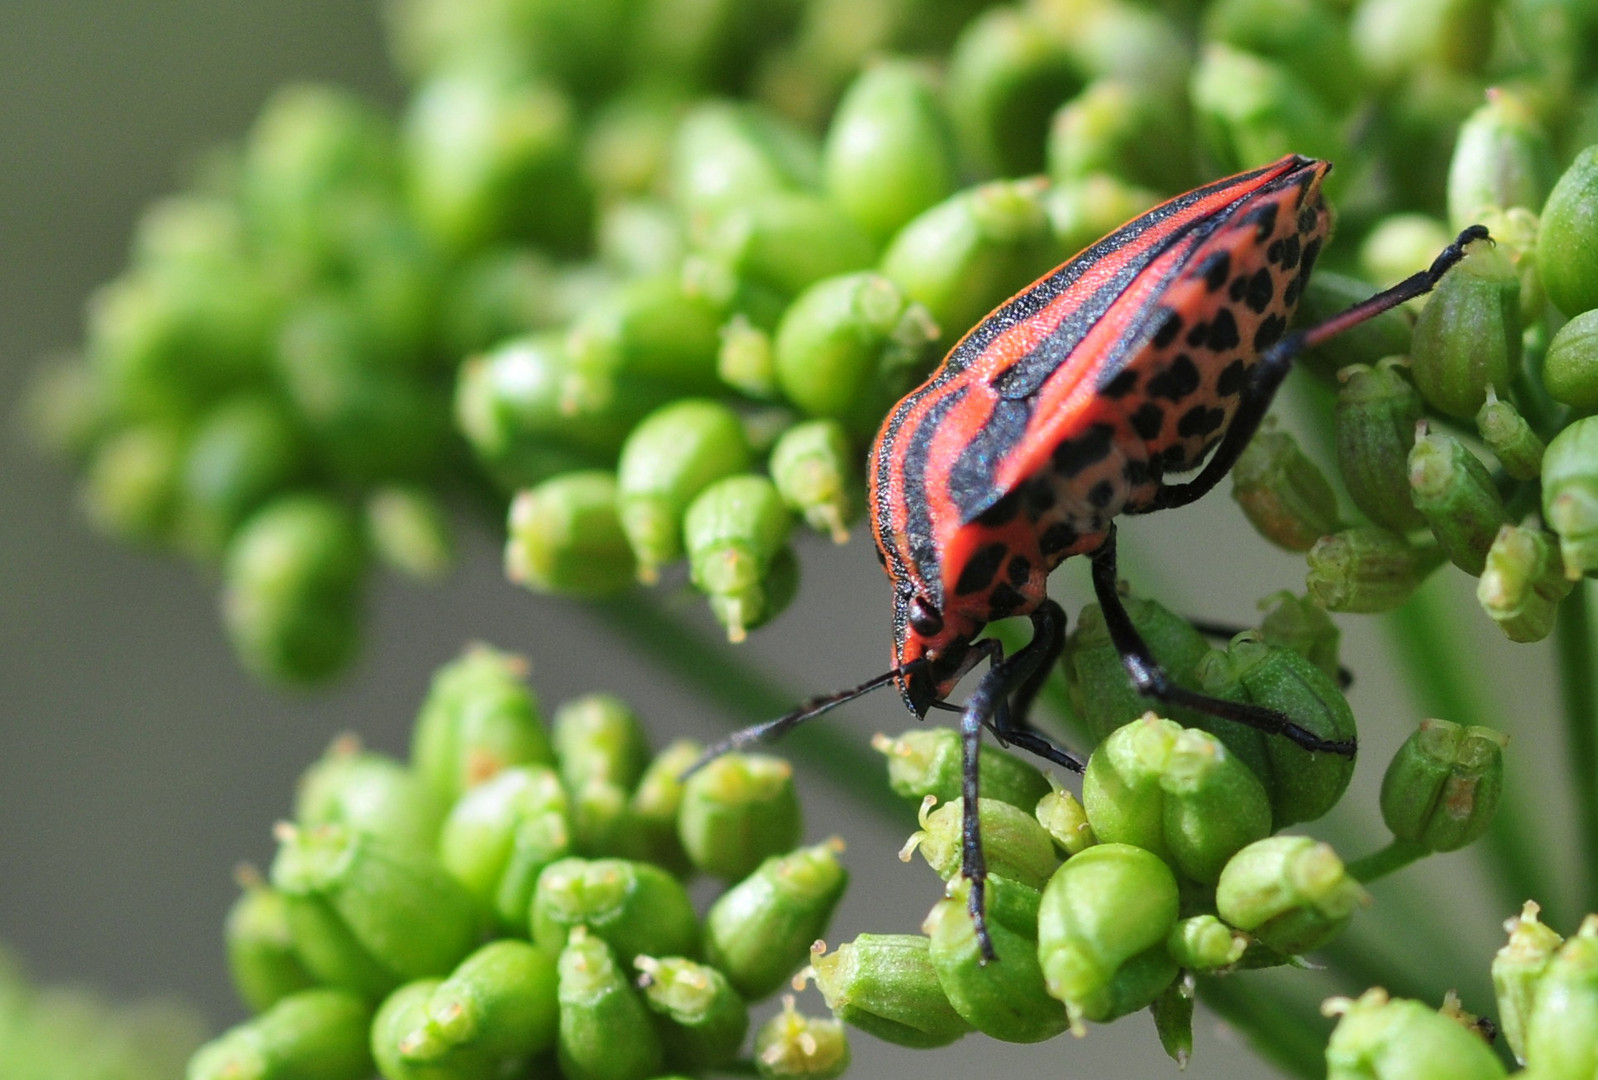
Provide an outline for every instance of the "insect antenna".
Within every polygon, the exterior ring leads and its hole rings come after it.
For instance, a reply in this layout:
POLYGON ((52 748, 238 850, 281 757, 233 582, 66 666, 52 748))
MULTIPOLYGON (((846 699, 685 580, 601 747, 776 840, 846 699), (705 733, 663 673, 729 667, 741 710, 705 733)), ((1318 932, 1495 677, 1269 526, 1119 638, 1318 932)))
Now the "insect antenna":
POLYGON ((820 716, 841 705, 863 696, 927 665, 929 661, 922 658, 891 669, 852 688, 808 699, 794 710, 777 718, 741 729, 707 748, 694 763, 679 776, 684 780, 718 757, 754 745, 776 741, 800 724, 820 716))

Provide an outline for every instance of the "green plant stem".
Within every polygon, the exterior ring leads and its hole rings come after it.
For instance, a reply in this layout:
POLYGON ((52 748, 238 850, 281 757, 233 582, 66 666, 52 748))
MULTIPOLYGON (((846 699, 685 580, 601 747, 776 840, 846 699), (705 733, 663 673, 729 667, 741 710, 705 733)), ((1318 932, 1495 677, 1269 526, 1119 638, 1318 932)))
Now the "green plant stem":
MULTIPOLYGON (((747 725, 769 720, 795 709, 805 697, 756 671, 725 643, 713 640, 662 610, 651 600, 631 596, 626 600, 594 603, 589 608, 605 620, 609 629, 634 647, 634 653, 648 659, 697 694, 747 725)), ((824 723, 804 725, 783 741, 783 754, 801 761, 873 811, 899 819, 905 816, 906 806, 886 785, 884 763, 861 736, 824 723)))
POLYGON ((1582 903, 1584 912, 1598 910, 1598 860, 1589 856, 1598 850, 1598 680, 1593 669, 1598 662, 1598 643, 1594 640, 1590 588, 1582 580, 1559 605, 1555 633, 1562 708, 1578 813, 1579 850, 1590 854, 1580 862, 1582 869, 1582 903))
POLYGON ((1415 842, 1395 837, 1386 847, 1346 865, 1346 872, 1361 883, 1369 883, 1405 867, 1428 854, 1427 849, 1415 842))
POLYGON ((1329 1025, 1310 1005, 1292 997, 1264 992, 1247 976, 1198 977, 1199 999, 1236 1029, 1256 1052, 1291 1076, 1314 1080, 1325 1075, 1324 1053, 1329 1025))

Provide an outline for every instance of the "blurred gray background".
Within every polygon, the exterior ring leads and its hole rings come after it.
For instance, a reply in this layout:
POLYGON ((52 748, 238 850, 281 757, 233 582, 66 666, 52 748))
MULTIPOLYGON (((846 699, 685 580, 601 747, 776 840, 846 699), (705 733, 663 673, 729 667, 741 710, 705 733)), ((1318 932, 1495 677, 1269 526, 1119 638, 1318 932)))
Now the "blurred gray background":
MULTIPOLYGON (((332 691, 284 696, 253 683, 234 666, 215 619, 213 589, 186 565, 99 539, 77 517, 69 476, 30 452, 9 417, 29 368, 43 354, 78 342, 84 297, 119 271, 137 209, 180 183, 183 165, 212 144, 241 136, 271 89, 289 79, 329 79, 396 107, 403 93, 387 70, 374 3, 6 0, 0 15, 0 395, 7 421, 0 447, 0 939, 16 949, 38 980, 87 982, 121 996, 172 993, 195 1003, 215 1027, 241 1017, 225 976, 220 932, 236 862, 271 859, 270 824, 288 813, 295 777, 339 731, 355 730, 373 747, 404 754, 408 727, 433 669, 473 639, 526 653, 546 704, 601 687, 631 696, 659 735, 713 735, 760 718, 713 715, 574 605, 533 597, 502 583, 494 537, 469 534, 464 567, 444 588, 425 589, 385 580, 376 591, 364 662, 332 691)), ((888 648, 887 590, 863 535, 841 550, 812 540, 801 551, 807 583, 795 608, 745 647, 802 695, 849 685, 882 669, 888 648)), ((1253 600, 1279 587, 1302 588, 1302 563, 1253 538, 1223 494, 1189 510, 1126 527, 1127 576, 1177 609, 1242 625, 1254 619, 1253 600)), ((845 832, 856 882, 829 936, 837 942, 864 930, 913 931, 938 893, 929 871, 893 858, 911 826, 869 817, 815 769, 805 769, 809 840, 845 832)), ((1079 1075, 1166 1076, 1173 1074, 1143 1016, 1030 1049, 974 1037, 929 1057, 857 1039, 855 1076, 956 1075, 1041 1066, 1079 1075)), ((1363 751, 1356 792, 1317 835, 1342 836, 1377 825, 1374 792, 1386 759, 1420 716, 1384 665, 1385 639, 1369 620, 1347 622, 1345 660, 1359 675, 1352 699, 1362 722, 1363 751)), ((1458 855, 1410 873, 1431 889, 1432 913, 1478 944, 1480 981, 1505 914, 1486 902, 1470 858, 1458 855)), ((1553 713, 1550 649, 1509 647, 1483 632, 1485 661, 1521 681, 1491 693, 1530 722, 1553 713)), ((1211 1019, 1200 1018, 1194 1077, 1271 1076, 1211 1019)), ((887 693, 834 715, 852 739, 904 728, 911 718, 887 693)), ((1556 794, 1563 783, 1554 749, 1517 746, 1513 780, 1556 794)), ((1053 590, 1073 615, 1089 595, 1080 566, 1058 574, 1053 590)), ((1464 607, 1470 594, 1461 574, 1443 585, 1464 607)), ((1461 977, 1436 971, 1437 994, 1461 977)), ((696 600, 679 598, 709 628, 696 600)))

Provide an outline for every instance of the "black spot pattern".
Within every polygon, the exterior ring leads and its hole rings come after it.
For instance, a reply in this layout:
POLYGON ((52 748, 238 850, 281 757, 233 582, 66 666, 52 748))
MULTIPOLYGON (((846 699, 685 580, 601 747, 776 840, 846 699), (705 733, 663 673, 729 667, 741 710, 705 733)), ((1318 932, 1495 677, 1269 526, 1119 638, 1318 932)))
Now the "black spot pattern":
POLYGON ((1115 430, 1110 424, 1093 424, 1086 433, 1073 439, 1065 439, 1054 449, 1053 458, 1056 469, 1067 478, 1104 459, 1111 448, 1115 430))
POLYGON ((1157 348, 1164 348, 1173 342, 1182 329, 1183 321, 1180 315, 1173 311, 1168 312, 1152 340, 1153 345, 1157 348))
POLYGON ((1246 213, 1242 219, 1245 224, 1250 224, 1256 226, 1256 237, 1258 242, 1264 242, 1275 230, 1278 208, 1276 201, 1270 201, 1246 213))
POLYGON ((1189 437, 1207 435, 1218 429, 1224 421, 1224 411, 1219 409, 1210 409, 1203 405, 1195 405, 1180 417, 1177 427, 1178 434, 1185 438, 1189 437))
POLYGON ((1269 270, 1262 267, 1248 281, 1244 301, 1251 310, 1258 314, 1262 314, 1270 304, 1274 294, 1273 277, 1269 270))
POLYGON ((1246 369, 1243 361, 1239 359, 1234 361, 1221 371, 1218 377, 1216 387, 1217 393, 1223 396, 1230 396, 1236 394, 1242 387, 1246 369))
POLYGON ((1075 528, 1066 522, 1057 522, 1046 529, 1040 538, 1040 550, 1047 557, 1071 548, 1080 538, 1075 528))
POLYGON ((1222 307, 1216 314, 1211 323, 1208 339, 1209 348, 1216 352, 1223 352, 1235 348, 1240 342, 1239 329, 1230 309, 1222 307))
POLYGON ((1026 600, 1017 590, 1008 584, 1000 582, 987 596, 987 606, 993 618, 1004 617, 1024 606, 1026 600))
POLYGON ((1321 238, 1317 237, 1310 240, 1304 247, 1301 259, 1302 268, 1300 274, 1306 276, 1311 272, 1320 252, 1322 244, 1321 238))
POLYGON ((1129 369, 1120 371, 1107 381, 1101 384, 1099 388, 1100 394, 1111 399, 1121 398, 1135 389, 1138 381, 1138 372, 1129 369))
POLYGON ((1299 211, 1297 222, 1297 228, 1300 233, 1309 233, 1315 230, 1318 215, 1314 207, 1307 207, 1299 211))
POLYGON ((967 595, 985 590, 992 582, 1007 553, 1007 547, 1002 543, 995 542, 986 545, 976 551, 966 563, 955 585, 956 595, 967 595))
POLYGON ((1284 303, 1290 307, 1296 304, 1299 298, 1303 281, 1302 274, 1291 279, 1285 288, 1283 297, 1284 303))
POLYGON ((1301 255, 1301 246, 1299 238, 1296 234, 1288 236, 1283 242, 1281 262, 1284 269, 1291 270, 1299 264, 1301 255))
POLYGON ((987 527, 999 527, 1011 521, 1020 510, 1021 498, 1018 491, 1011 491, 978 516, 976 521, 987 527))
POLYGON ((1096 508, 1102 509, 1108 506, 1115 496, 1115 485, 1108 479, 1097 482, 1088 493, 1087 498, 1089 503, 1096 508))
POLYGON ((1151 470, 1148 462, 1143 459, 1126 459, 1123 468, 1123 481, 1130 488, 1138 487, 1147 482, 1151 476, 1151 470))
POLYGON ((1130 418, 1131 427, 1146 441, 1152 441, 1157 437, 1163 427, 1164 419, 1164 410, 1151 402, 1145 402, 1130 418))
POLYGON ((1041 477, 1024 485, 1022 489, 1027 511, 1030 517, 1035 520, 1040 517, 1054 506, 1056 499, 1053 485, 1047 481, 1047 477, 1041 477))
POLYGON ((1203 279, 1208 290, 1212 292, 1218 291, 1226 282, 1230 268, 1230 258, 1227 251, 1215 251, 1203 259, 1195 269, 1194 276, 1203 279))
POLYGON ((1200 384, 1200 374, 1197 367, 1187 353, 1177 355, 1165 369, 1149 380, 1146 390, 1149 396, 1177 401, 1194 392, 1200 384))
POLYGON ((1028 559, 1020 555, 1013 555, 1007 567, 1007 577, 1010 584, 1019 588, 1028 580, 1031 572, 1031 565, 1028 559))
POLYGON ((1247 274, 1241 274, 1232 281, 1228 291, 1230 298, 1235 302, 1241 302, 1246 294, 1250 278, 1247 274))
POLYGON ((1254 336, 1253 346, 1255 353, 1261 353, 1279 340, 1286 328, 1286 321, 1280 314, 1273 314, 1262 321, 1254 336))
POLYGON ((1186 343, 1193 347, 1203 347, 1207 340, 1209 335, 1209 323, 1199 322, 1194 324, 1186 336, 1186 343))

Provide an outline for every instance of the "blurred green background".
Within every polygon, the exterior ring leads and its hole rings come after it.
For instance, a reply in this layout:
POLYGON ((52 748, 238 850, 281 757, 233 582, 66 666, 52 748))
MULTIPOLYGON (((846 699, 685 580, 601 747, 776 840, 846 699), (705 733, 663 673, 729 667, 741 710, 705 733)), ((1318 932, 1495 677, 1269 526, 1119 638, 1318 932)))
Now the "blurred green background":
MULTIPOLYGON (((88 981, 120 995, 178 994, 198 1004, 215 1027, 241 1016, 225 976, 220 932, 236 862, 269 860, 271 822, 288 814, 294 779, 338 731, 354 730, 376 747, 398 753, 432 670, 474 638, 526 653, 546 703, 599 687, 630 695, 662 740, 679 733, 709 736, 760 717, 713 717, 646 661, 607 637, 602 622, 573 604, 528 596, 502 583, 495 537, 469 532, 463 569, 442 589, 382 581, 363 662, 334 690, 289 697, 261 688, 236 668, 214 616, 214 597, 189 566, 96 537, 76 517, 68 475, 27 448, 12 414, 29 369, 40 357, 80 339, 83 300, 122 266, 131 226, 141 205, 179 185, 184 167, 215 142, 240 137, 272 89, 291 79, 329 79, 393 107, 402 95, 386 64, 375 4, 275 1, 132 4, 63 0, 7 0, 0 21, 0 334, 0 399, 7 419, 0 455, 0 937, 16 948, 39 981, 88 981)), ((812 539, 801 548, 807 582, 795 607, 745 648, 801 695, 844 686, 879 671, 887 656, 887 590, 862 534, 841 550, 812 539)), ((1302 584, 1302 563, 1255 538, 1223 496, 1181 513, 1129 525, 1127 576, 1180 611, 1241 624, 1253 620, 1255 597, 1302 584)), ((937 895, 930 873, 892 858, 911 826, 865 817, 814 769, 802 769, 811 840, 846 832, 855 882, 829 937, 914 929, 937 895)), ((1170 1075, 1146 1018, 1133 1018, 1089 1036, 1026 1049, 975 1037, 930 1057, 856 1040, 856 1076, 959 1075, 971 1069, 1048 1068, 1123 1076, 1170 1075)), ((1386 646, 1373 621, 1348 621, 1344 661, 1359 674, 1351 699, 1362 722, 1362 768, 1334 831, 1377 822, 1374 792, 1387 758, 1419 717, 1382 657, 1386 646)), ((1505 915, 1481 901, 1468 856, 1433 860, 1420 872, 1447 921, 1479 943, 1481 979, 1505 915)), ((1517 677, 1494 694, 1503 707, 1552 717, 1551 649, 1508 646, 1475 617, 1489 663, 1517 677)), ((1270 1075, 1204 1021, 1192 1077, 1270 1075)), ((835 719, 863 744, 874 729, 899 730, 911 720, 890 694, 858 703, 835 719)), ((1510 783, 1556 794, 1563 782, 1554 749, 1515 746, 1510 783)), ((1073 614, 1089 596, 1080 566, 1059 575, 1052 589, 1073 614)), ((701 601, 667 596, 711 634, 701 601)), ((1447 572, 1442 588, 1468 599, 1464 576, 1447 572)))

